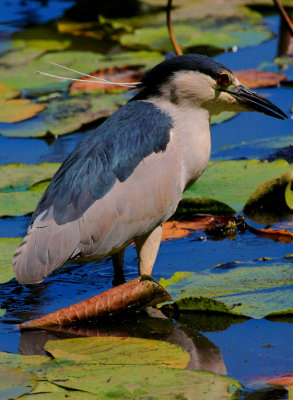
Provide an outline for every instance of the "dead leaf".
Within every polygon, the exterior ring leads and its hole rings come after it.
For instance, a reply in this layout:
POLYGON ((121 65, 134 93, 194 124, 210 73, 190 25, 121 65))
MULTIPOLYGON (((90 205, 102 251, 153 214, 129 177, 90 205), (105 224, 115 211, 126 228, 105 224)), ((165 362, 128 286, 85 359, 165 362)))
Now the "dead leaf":
POLYGON ((258 229, 251 226, 247 224, 247 226, 250 232, 254 233, 257 235, 264 237, 283 243, 291 243, 293 240, 293 233, 287 230, 271 229, 258 229))
POLYGON ((138 309, 147 306, 158 304, 171 299, 167 291, 152 278, 150 276, 144 275, 121 285, 117 286, 95 296, 78 303, 49 314, 37 319, 20 324, 20 329, 41 328, 47 328, 57 326, 66 326, 73 325, 81 321, 103 316, 107 316, 132 308, 138 309))
MULTIPOLYGON (((126 66, 120 66, 118 67, 114 67, 103 69, 91 74, 91 76, 107 80, 112 82, 123 83, 128 83, 139 82, 145 72, 135 69, 135 65, 132 69, 126 66)), ((113 84, 113 85, 105 83, 93 83, 91 78, 85 76, 81 78, 84 82, 77 81, 73 82, 70 88, 70 93, 89 91, 98 91, 96 90, 107 92, 115 90, 116 91, 118 90, 122 91, 129 90, 129 88, 118 85, 113 84)))
POLYGON ((278 86, 282 81, 286 80, 286 75, 279 73, 270 72, 266 71, 262 71, 254 69, 247 69, 249 70, 238 71, 234 71, 234 73, 241 83, 246 86, 250 88, 262 88, 278 86))
POLYGON ((199 216, 194 216, 192 220, 186 221, 169 221, 163 224, 162 240, 175 239, 185 237, 197 230, 206 230, 215 229, 220 226, 221 227, 228 225, 231 216, 223 216, 201 215, 197 215, 199 216))

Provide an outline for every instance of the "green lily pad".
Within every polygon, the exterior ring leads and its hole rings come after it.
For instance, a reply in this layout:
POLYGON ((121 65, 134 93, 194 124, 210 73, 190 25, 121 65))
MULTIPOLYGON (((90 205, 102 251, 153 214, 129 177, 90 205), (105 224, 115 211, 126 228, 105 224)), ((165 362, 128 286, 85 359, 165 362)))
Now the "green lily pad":
POLYGON ((114 67, 125 66, 143 66, 145 70, 149 69, 153 67, 159 63, 165 60, 165 57, 160 53, 156 51, 146 51, 143 50, 139 51, 127 51, 118 54, 114 54, 106 58, 106 57, 99 62, 97 70, 114 67))
POLYGON ((4 316, 6 312, 6 309, 0 309, 0 317, 4 316))
POLYGON ((4 191, 21 190, 27 189, 32 185, 52 177, 60 166, 60 163, 41 163, 33 165, 29 165, 20 163, 14 163, 0 166, 0 193, 4 191))
POLYGON ((138 364, 134 366, 104 366, 90 371, 86 370, 81 374, 80 367, 61 369, 59 377, 54 377, 48 374, 48 378, 58 385, 58 380, 65 380, 59 384, 70 389, 87 391, 96 395, 100 400, 116 398, 122 399, 155 400, 172 400, 190 398, 196 392, 196 396, 202 400, 209 400, 216 396, 217 400, 231 400, 236 398, 241 389, 241 385, 233 379, 207 372, 201 371, 191 371, 179 369, 153 366, 142 366, 138 364))
POLYGON ((149 340, 137 338, 126 338, 114 337, 96 338, 75 339, 70 339, 59 341, 50 341, 46 343, 45 348, 50 354, 60 362, 62 360, 69 360, 81 364, 83 363, 97 365, 156 365, 167 366, 173 368, 185 368, 189 361, 189 357, 188 353, 177 346, 163 341, 149 340))
POLYGON ((290 187, 293 183, 293 171, 284 173, 281 177, 266 181, 259 185, 253 192, 248 199, 243 210, 246 215, 251 219, 259 223, 263 223, 264 218, 267 224, 272 223, 276 220, 279 221, 281 217, 290 217, 293 206, 293 192, 290 187))
POLYGON ((5 367, 9 371, 20 367, 27 373, 35 373, 40 381, 47 381, 54 386, 46 385, 47 394, 39 393, 37 386, 34 392, 35 399, 62 399, 72 395, 81 395, 73 398, 82 399, 92 398, 107 399, 117 398, 122 399, 142 399, 166 400, 189 398, 195 393, 203 400, 208 400, 215 396, 220 400, 236 399, 241 389, 241 385, 235 380, 204 371, 191 371, 182 369, 189 359, 188 353, 175 345, 158 341, 133 338, 91 338, 71 339, 63 341, 48 341, 45 348, 58 358, 53 360, 43 356, 23 356, 16 354, 0 353, 0 365, 5 367), (62 388, 65 392, 56 392, 55 386, 62 388), (182 368, 175 368, 176 363, 182 368), (89 397, 83 397, 84 393, 89 397))
POLYGON ((12 265, 12 259, 15 252, 17 248, 20 244, 22 240, 21 238, 0 238, 0 283, 4 283, 9 281, 10 280, 14 277, 14 273, 12 265))
POLYGON ((55 31, 52 26, 48 25, 44 25, 42 26, 35 26, 19 32, 16 32, 12 37, 12 45, 19 48, 24 48, 24 47, 38 50, 53 51, 65 50, 67 48, 71 45, 71 41, 67 38, 55 31))
POLYGON ((262 162, 258 160, 242 160, 240 161, 210 162, 208 167, 199 180, 183 194, 185 198, 192 197, 208 197, 225 203, 234 208, 235 210, 240 211, 252 192, 263 182, 270 179, 278 178, 283 174, 293 169, 285 160, 277 160, 273 162, 262 162))
MULTIPOLYGON (((176 308, 185 311, 199 311, 225 313, 256 318, 262 318, 272 313, 291 312, 293 308, 292 293, 293 295, 292 260, 288 259, 281 259, 279 260, 268 260, 265 264, 260 260, 235 266, 230 269, 219 270, 220 267, 210 269, 202 273, 195 272, 168 286, 168 291, 175 300, 176 308)), ((163 286, 169 283, 164 280, 158 282, 163 286)))
POLYGON ((35 165, 15 164, 11 164, 0 166, 0 176, 1 180, 0 189, 0 216, 15 216, 27 214, 33 212, 48 184, 60 165, 57 163, 42 163, 35 165))
POLYGON ((63 70, 58 67, 48 63, 53 62, 86 73, 94 72, 98 67, 98 63, 105 57, 98 54, 90 52, 73 51, 59 52, 52 52, 39 57, 36 61, 34 58, 42 51, 32 50, 14 50, 13 57, 5 54, 0 59, 0 72, 1 80, 7 85, 15 89, 22 90, 28 90, 30 91, 44 88, 48 91, 53 90, 57 87, 63 89, 69 87, 69 82, 59 82, 56 87, 57 80, 38 74, 37 71, 41 71, 60 76, 71 77, 76 78, 79 74, 63 70), (13 63, 17 57, 21 58, 23 54, 28 56, 23 62, 13 63))
POLYGON ((119 108, 126 100, 125 95, 121 94, 109 94, 105 95, 87 94, 85 95, 72 95, 65 99, 55 99, 47 103, 47 107, 42 113, 38 115, 38 119, 35 119, 10 126, 1 126, 0 133, 5 136, 14 137, 41 137, 50 134, 56 136, 67 134, 76 131, 84 125, 94 121, 100 118, 105 118, 109 116, 119 108))
POLYGON ((202 198, 184 198, 180 201, 175 213, 172 217, 173 220, 187 220, 195 214, 203 213, 207 214, 218 215, 235 215, 235 210, 226 204, 222 202, 216 200, 200 197, 202 198))
MULTIPOLYGON (((272 34, 270 31, 257 27, 245 25, 241 27, 235 24, 229 24, 216 28, 201 30, 193 25, 185 24, 174 24, 174 31, 178 42, 183 49, 193 49, 200 46, 212 46, 213 48, 226 49, 234 46, 245 47, 259 44, 271 38, 272 34)), ((136 29, 133 34, 126 34, 121 37, 121 44, 127 47, 150 49, 160 51, 171 51, 173 50, 166 25, 153 27, 136 29)))
MULTIPOLYGON (((189 0, 173 1, 172 18, 173 21, 183 23, 192 21, 195 26, 219 26, 224 24, 230 20, 248 23, 256 23, 260 21, 263 15, 245 6, 245 1, 242 1, 242 5, 238 0, 237 2, 221 3, 221 7, 211 7, 209 3, 203 0, 199 0, 195 2, 189 0)), ((147 3, 149 7, 146 12, 130 17, 120 18, 114 20, 115 23, 120 23, 123 27, 130 26, 134 28, 144 27, 150 25, 150 20, 152 24, 164 24, 166 19, 166 13, 162 11, 166 8, 166 2, 163 0, 146 0, 144 3, 145 8, 147 3)), ((112 24, 114 19, 111 19, 112 24)))
POLYGON ((24 394, 29 393, 33 389, 37 382, 36 376, 30 373, 25 372, 19 368, 10 368, 8 369, 4 367, 0 367, 0 398, 4 400, 5 399, 14 399, 18 398, 24 394))

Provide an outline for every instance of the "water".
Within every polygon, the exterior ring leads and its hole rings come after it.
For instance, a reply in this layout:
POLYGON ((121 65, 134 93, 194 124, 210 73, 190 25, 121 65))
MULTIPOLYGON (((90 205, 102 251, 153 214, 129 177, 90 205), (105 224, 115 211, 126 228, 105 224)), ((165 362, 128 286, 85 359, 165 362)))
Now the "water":
MULTIPOLYGON (((74 265, 67 266, 49 276, 42 284, 31 287, 21 286, 14 280, 0 286, 0 307, 7 310, 5 315, 0 320, 0 351, 19 352, 25 354, 42 353, 42 347, 48 338, 56 338, 69 337, 65 334, 41 331, 28 332, 21 334, 17 327, 19 322, 40 316, 92 296, 111 287, 113 278, 111 260, 104 260, 101 264, 90 263, 82 266, 74 265)), ((263 387, 264 377, 289 373, 293 368, 293 330, 291 321, 275 322, 264 320, 250 320, 239 323, 225 321, 216 328, 212 328, 214 317, 209 316, 209 325, 198 322, 188 325, 168 321, 174 329, 184 329, 192 339, 196 348, 201 352, 201 342, 205 341, 207 348, 206 358, 210 348, 217 349, 216 353, 221 355, 221 368, 226 368, 228 375, 239 380, 248 387, 263 387)), ((292 246, 256 236, 249 232, 237 233, 235 241, 225 237, 217 241, 205 232, 196 232, 185 238, 163 242, 155 265, 154 274, 155 279, 170 277, 175 271, 202 271, 220 263, 235 261, 248 261, 265 257, 278 258, 292 252, 292 246)), ((236 158, 251 158, 267 156, 269 152, 261 143, 259 147, 242 145, 243 140, 249 142, 261 139, 292 135, 292 120, 282 122, 256 113, 240 113, 235 118, 212 129, 212 159, 217 160, 236 158), (236 151, 223 150, 228 146, 238 146, 236 151)), ((47 161, 52 162, 62 162, 89 131, 81 131, 56 139, 22 139, 0 136, 0 164, 19 162, 31 164, 47 161)), ((5 1, 5 12, 0 12, 0 31, 4 37, 34 21, 45 22, 56 18, 72 5, 73 1, 43 1, 44 6, 35 8, 36 2, 5 1)), ((277 40, 273 39, 261 45, 218 56, 218 60, 235 70, 257 67, 262 61, 272 61, 276 53, 277 40)), ((30 217, 23 217, 0 219, 0 237, 16 237, 25 235, 30 217)), ((127 330, 123 321, 115 324, 115 332, 120 329, 122 334, 135 334, 145 337, 154 337, 165 340, 166 332, 160 333, 154 328, 151 334, 144 324, 135 319, 127 322, 127 330)), ((258 91, 288 113, 292 101, 292 89, 282 87, 258 91)), ((125 265, 126 280, 130 280, 137 276, 137 263, 135 249, 131 246, 126 250, 125 265)), ((279 28, 279 18, 274 16, 266 19, 269 28, 277 33, 279 28)), ((94 330, 99 328, 92 327, 91 334, 95 334, 94 330)), ((111 326, 103 328, 111 332, 111 326)), ((4 10, 0 3, 0 11, 4 10)))

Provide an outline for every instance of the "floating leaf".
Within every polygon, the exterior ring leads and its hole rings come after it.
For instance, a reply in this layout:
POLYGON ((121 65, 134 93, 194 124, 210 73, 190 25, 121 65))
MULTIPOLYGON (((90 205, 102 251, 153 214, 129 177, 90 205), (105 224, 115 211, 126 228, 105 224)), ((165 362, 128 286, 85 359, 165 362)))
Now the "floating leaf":
POLYGON ((286 75, 279 73, 262 71, 254 69, 250 69, 242 71, 234 71, 234 73, 240 82, 244 85, 250 88, 262 88, 278 86, 280 83, 286 79, 286 75))
POLYGON ((288 205, 286 199, 287 198, 290 204, 290 196, 292 196, 291 185, 293 182, 293 172, 290 171, 277 178, 261 183, 252 193, 245 204, 243 211, 250 219, 259 223, 263 223, 264 220, 268 225, 268 223, 290 214, 288 205))
MULTIPOLYGON (((201 273, 195 272, 168 286, 168 291, 175 300, 176 309, 212 312, 240 314, 255 318, 262 318, 273 313, 280 314, 281 312, 293 314, 293 304, 292 300, 293 288, 293 281, 291 272, 292 268, 292 259, 281 260, 267 260, 265 263, 260 260, 235 266, 231 269, 224 269, 219 272, 214 268, 201 273)), ((163 286, 169 283, 166 281, 159 281, 163 286)))
POLYGON ((20 97, 21 93, 18 91, 7 86, 2 83, 0 83, 0 100, 6 99, 4 100, 12 99, 20 97))
MULTIPOLYGON (((104 79, 113 82, 122 83, 126 83, 139 82, 143 76, 143 72, 135 69, 131 69, 125 65, 120 67, 113 67, 102 70, 91 74, 92 77, 96 77, 100 79, 104 79)), ((129 90, 128 86, 123 87, 117 84, 98 83, 93 83, 93 78, 87 77, 82 77, 83 82, 77 81, 72 84, 70 88, 70 93, 89 91, 100 91, 105 92, 122 91, 129 90)))
POLYGON ((132 338, 109 338, 81 338, 55 342, 51 341, 46 344, 46 349, 57 358, 53 360, 43 356, 22 356, 18 354, 0 353, 0 365, 5 366, 6 370, 14 370, 16 365, 29 373, 34 372, 40 381, 49 381, 52 386, 46 386, 47 390, 51 390, 52 398, 46 394, 38 394, 38 388, 34 391, 36 399, 61 399, 69 397, 75 399, 90 399, 94 396, 100 399, 112 399, 113 397, 121 399, 135 399, 173 400, 188 397, 194 393, 202 400, 208 400, 216 394, 217 400, 230 400, 235 399, 241 389, 241 385, 235 380, 208 372, 183 370, 189 359, 188 353, 177 346, 159 341, 132 338), (56 392, 55 386, 71 391, 56 392), (83 397, 84 392, 88 397, 83 397), (181 367, 176 369, 176 365, 181 367))
POLYGON ((155 305, 164 301, 170 300, 169 294, 149 276, 145 275, 110 289, 102 293, 78 303, 49 314, 34 320, 25 322, 20 325, 22 329, 27 329, 37 327, 43 327, 66 326, 73 325, 79 322, 99 317, 107 316, 130 309, 137 309, 152 305, 155 305))
POLYGON ((71 42, 69 39, 64 37, 64 35, 60 35, 53 27, 47 24, 48 25, 36 26, 32 27, 22 31, 14 33, 12 37, 12 44, 16 47, 21 48, 25 48, 23 47, 39 50, 51 51, 55 51, 64 50, 70 46, 71 42))
POLYGON ((119 106, 126 102, 126 100, 123 94, 101 95, 88 94, 77 96, 78 95, 71 96, 65 99, 56 99, 49 102, 46 109, 39 115, 37 120, 26 121, 12 126, 1 126, 0 131, 2 135, 12 137, 41 137, 50 134, 56 136, 67 134, 77 130, 83 126, 100 118, 104 118, 108 117, 117 110, 119 106))
POLYGON ((193 220, 194 215, 202 213, 222 216, 226 215, 230 216, 235 214, 235 210, 226 204, 222 202, 215 200, 207 198, 191 198, 185 197, 180 201, 176 211, 172 218, 176 220, 187 220, 191 217, 193 220))
POLYGON ((36 376, 32 374, 24 372, 21 368, 10 368, 0 367, 0 398, 4 400, 9 399, 14 399, 18 398, 23 395, 30 392, 36 384, 37 382, 36 376))
POLYGON ((161 366, 173 368, 186 368, 190 358, 187 352, 180 347, 163 341, 151 340, 136 338, 113 337, 93 338, 75 339, 70 339, 59 341, 50 341, 46 343, 45 350, 50 353, 53 357, 59 361, 73 361, 77 363, 81 363, 86 362, 87 364, 100 365, 138 365, 148 365, 161 366))
MULTIPOLYGON (((55 79, 38 74, 37 71, 42 71, 56 75, 60 75, 60 68, 48 62, 56 63, 86 73, 94 72, 97 68, 100 60, 105 58, 98 54, 90 52, 75 51, 57 52, 52 52, 44 55, 35 60, 34 59, 38 53, 34 50, 27 50, 25 54, 28 53, 27 58, 28 61, 18 62, 15 63, 15 58, 22 57, 23 51, 13 51, 13 57, 4 56, 0 57, 0 72, 1 80, 7 85, 15 89, 32 91, 33 90, 39 90, 45 87, 47 92, 54 90, 58 87, 62 89, 69 87, 69 82, 60 82, 55 79), (33 60, 29 63, 30 58, 33 60)), ((79 74, 63 70, 61 75, 75 78, 79 74)))
POLYGON ((20 244, 22 240, 21 238, 0 238, 0 283, 4 283, 9 281, 10 280, 14 277, 14 273, 12 265, 12 259, 15 252, 17 248, 20 244))
POLYGON ((0 168, 0 192, 4 190, 4 189, 9 191, 14 190, 21 188, 21 190, 25 189, 38 182, 52 178, 55 173, 60 166, 60 163, 41 163, 33 165, 29 165, 20 163, 11 163, 13 164, 1 165, 0 168))
POLYGON ((34 103, 29 100, 25 99, 21 99, 1 100, 0 98, 0 122, 6 122, 13 123, 23 121, 29 119, 33 117, 46 108, 45 104, 38 104, 34 103))
POLYGON ((211 120, 211 124, 214 125, 221 124, 219 123, 225 122, 231 119, 238 114, 235 112, 229 111, 225 111, 216 116, 212 116, 211 120))
MULTIPOLYGON (((258 44, 269 39, 272 35, 270 31, 256 27, 248 26, 239 27, 239 25, 233 24, 228 24, 217 28, 201 30, 192 25, 186 24, 178 24, 174 26, 174 30, 177 40, 183 49, 192 49, 198 46, 211 46, 217 48, 225 49, 233 46, 244 47, 258 44)), ((169 37, 167 27, 165 25, 153 27, 136 29, 133 34, 123 34, 120 40, 122 45, 129 47, 140 48, 146 48, 159 51, 172 51, 173 49, 169 37)))
POLYGON ((40 199, 42 194, 45 190, 49 183, 49 181, 60 166, 60 164, 54 163, 42 163, 35 165, 15 164, 11 164, 0 166, 0 216, 14 216, 27 214, 33 212, 40 199))
POLYGON ((242 160, 240 161, 209 162, 209 166, 198 181, 184 193, 184 197, 208 197, 228 204, 236 210, 240 211, 251 194, 260 184, 269 179, 279 178, 283 174, 291 171, 291 167, 285 160, 277 160, 270 163, 257 160, 242 160))
POLYGON ((121 366, 109 365, 93 369, 83 369, 82 378, 81 377, 80 366, 65 368, 59 371, 58 375, 47 374, 49 380, 64 387, 77 390, 87 391, 95 394, 100 399, 110 399, 114 398, 125 399, 136 399, 145 400, 149 399, 158 400, 172 400, 190 398, 196 393, 196 397, 202 400, 209 400, 216 396, 217 400, 233 400, 241 390, 241 385, 235 380, 208 372, 202 371, 191 371, 179 369, 154 366, 141 366, 139 363, 134 366, 121 366))
POLYGON ((289 163, 293 163, 293 135, 288 135, 286 136, 270 137, 262 139, 249 141, 245 141, 235 146, 235 145, 226 146, 217 151, 212 153, 213 160, 218 161, 216 160, 222 161, 234 159, 242 159, 244 154, 246 158, 253 159, 266 159, 269 161, 274 161, 278 159, 284 159, 289 163))
POLYGON ((28 50, 15 50, 0 57, 0 71, 1 81, 12 88, 22 90, 26 90, 29 94, 48 93, 53 91, 66 89, 71 85, 69 81, 60 82, 59 80, 38 74, 37 71, 40 71, 59 76, 71 78, 78 78, 81 76, 74 72, 64 70, 50 63, 55 63, 85 73, 90 73, 102 69, 121 66, 140 66, 149 69, 165 59, 160 53, 143 51, 137 52, 126 52, 106 57, 103 55, 86 51, 51 52, 42 56, 40 51, 26 49, 28 50))
POLYGON ((289 243, 293 242, 293 233, 287 230, 273 229, 258 229, 251 226, 247 227, 251 232, 256 234, 257 235, 264 237, 283 243, 289 243))

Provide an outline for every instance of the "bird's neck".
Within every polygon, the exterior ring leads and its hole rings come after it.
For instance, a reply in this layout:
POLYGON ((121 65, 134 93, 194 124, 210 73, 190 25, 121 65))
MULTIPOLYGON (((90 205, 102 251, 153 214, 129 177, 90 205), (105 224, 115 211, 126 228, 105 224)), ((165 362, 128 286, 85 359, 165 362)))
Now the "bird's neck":
POLYGON ((151 98, 150 101, 161 109, 168 113, 171 117, 173 122, 172 138, 169 146, 174 146, 174 151, 176 151, 176 156, 180 159, 182 180, 182 192, 190 186, 196 181, 206 168, 208 164, 211 150, 210 127, 210 115, 207 109, 199 107, 192 107, 185 104, 180 105, 161 99, 151 98))

